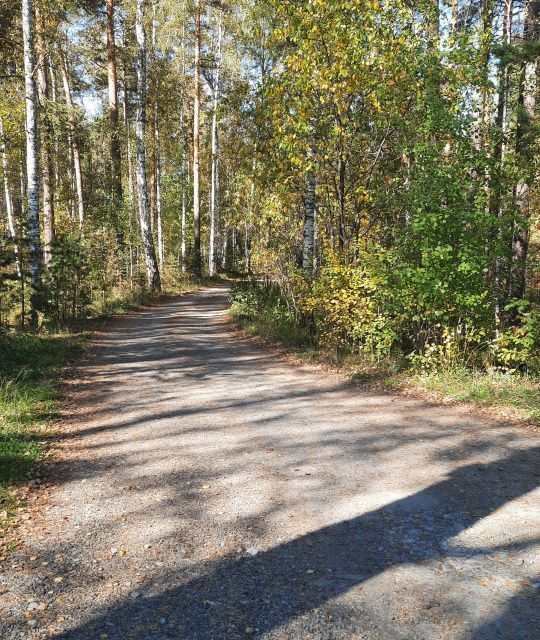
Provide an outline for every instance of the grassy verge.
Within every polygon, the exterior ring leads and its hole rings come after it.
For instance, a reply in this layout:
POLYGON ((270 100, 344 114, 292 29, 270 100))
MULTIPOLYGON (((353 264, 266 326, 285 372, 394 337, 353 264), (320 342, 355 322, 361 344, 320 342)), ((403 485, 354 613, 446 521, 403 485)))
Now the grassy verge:
POLYGON ((482 410, 493 417, 540 428, 540 379, 517 374, 489 373, 461 368, 453 368, 422 374, 406 366, 405 360, 386 360, 378 364, 354 354, 340 355, 321 349, 308 331, 299 323, 295 314, 289 311, 277 294, 266 294, 250 289, 249 285, 242 285, 233 291, 232 317, 245 333, 252 336, 258 336, 271 343, 281 345, 296 359, 324 364, 348 374, 352 379, 361 384, 428 398, 435 401, 463 403, 482 410))
POLYGON ((496 417, 540 427, 540 383, 538 379, 514 374, 488 373, 463 369, 452 369, 424 374, 417 374, 411 372, 390 378, 389 385, 398 390, 402 390, 413 387, 418 390, 433 394, 437 399, 454 401, 479 407, 496 417))
POLYGON ((91 332, 99 323, 111 317, 132 311, 142 306, 173 298, 178 295, 195 289, 206 282, 186 281, 181 288, 168 290, 157 298, 140 291, 135 291, 108 299, 106 303, 93 309, 93 316, 68 328, 57 329, 50 327, 38 334, 10 331, 0 334, 0 546, 10 523, 23 503, 20 489, 30 478, 33 470, 46 456, 49 441, 54 434, 53 424, 60 414, 62 395, 62 372, 68 363, 78 356, 91 332))
POLYGON ((35 464, 44 459, 50 434, 51 422, 59 416, 61 393, 61 372, 66 363, 79 353, 86 338, 86 332, 72 333, 63 332, 54 335, 10 334, 0 336, 0 537, 21 503, 17 488, 26 481, 35 464))

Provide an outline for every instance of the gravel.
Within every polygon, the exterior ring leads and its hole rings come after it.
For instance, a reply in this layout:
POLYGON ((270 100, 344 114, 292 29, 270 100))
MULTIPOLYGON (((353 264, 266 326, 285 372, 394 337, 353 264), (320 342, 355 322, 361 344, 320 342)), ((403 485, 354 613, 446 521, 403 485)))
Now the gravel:
POLYGON ((298 365, 238 334, 227 319, 227 288, 221 285, 114 321, 104 330, 77 369, 63 426, 64 438, 46 481, 52 485, 20 531, 24 543, 5 562, 0 575, 0 637, 4 640, 62 639, 229 640, 240 638, 343 640, 366 639, 411 640, 538 640, 540 625, 538 566, 540 437, 534 432, 473 417, 465 412, 359 388, 321 367, 298 365))

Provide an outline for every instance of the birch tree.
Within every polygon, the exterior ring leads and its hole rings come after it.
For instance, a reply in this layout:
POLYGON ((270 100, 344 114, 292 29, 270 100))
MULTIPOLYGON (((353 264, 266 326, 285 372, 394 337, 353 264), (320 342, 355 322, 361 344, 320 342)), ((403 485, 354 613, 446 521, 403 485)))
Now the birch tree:
POLYGON ((313 272, 315 255, 315 223, 316 201, 316 175, 311 167, 306 176, 306 189, 304 207, 303 247, 302 258, 302 265, 305 270, 309 272, 313 272))
POLYGON ((72 97, 71 83, 69 69, 65 49, 59 42, 57 48, 59 56, 64 93, 68 114, 69 139, 70 151, 73 163, 74 177, 77 205, 79 231, 82 235, 85 216, 85 208, 81 154, 78 129, 77 112, 72 97))
POLYGON ((161 287, 160 276, 151 229, 150 211, 148 199, 148 186, 146 172, 146 109, 147 101, 146 97, 147 87, 147 48, 145 22, 146 0, 137 0, 136 25, 136 36, 138 48, 137 55, 137 101, 136 124, 136 175, 138 195, 141 243, 145 259, 148 287, 153 291, 159 291, 161 287))
POLYGON ((0 116, 0 151, 2 166, 3 177, 4 195, 6 209, 8 233, 13 243, 17 267, 17 273, 21 279, 23 276, 23 272, 15 222, 15 214, 11 187, 10 182, 9 161, 5 142, 3 121, 0 116))
POLYGON ((201 11, 200 0, 196 1, 194 20, 195 27, 194 64, 194 91, 193 114, 193 224, 194 228, 193 269, 197 275, 201 275, 202 271, 201 238, 200 199, 200 174, 199 170, 200 156, 200 92, 201 64, 200 60, 201 48, 201 11))
MULTIPOLYGON (((159 118, 159 70, 155 68, 154 77, 155 81, 153 107, 153 135, 154 139, 153 152, 153 188, 154 196, 153 198, 156 216, 158 255, 160 269, 163 269, 164 257, 164 243, 162 213, 161 186, 161 154, 160 141, 159 118)), ((157 39, 157 1, 153 0, 152 11, 152 60, 155 67, 158 58, 157 39)))
POLYGON ((527 168, 532 160, 533 133, 537 118, 538 82, 538 55, 534 50, 540 43, 540 0, 527 0, 525 7, 524 38, 524 60, 521 73, 522 77, 519 93, 519 102, 522 110, 518 113, 518 123, 516 135, 516 146, 525 176, 516 186, 515 192, 518 215, 514 221, 512 237, 512 258, 510 278, 510 298, 522 299, 525 293, 526 279, 526 265, 529 246, 531 211, 531 178, 527 175, 527 168))
POLYGON ((42 113, 43 114, 40 141, 41 189, 44 236, 43 251, 45 266, 49 265, 52 259, 52 251, 55 235, 55 226, 54 203, 52 146, 54 137, 54 133, 48 110, 51 95, 48 68, 48 59, 46 50, 45 31, 45 20, 38 2, 35 13, 36 17, 37 80, 38 95, 42 113))
POLYGON ((219 220, 220 204, 219 159, 219 141, 218 120, 219 112, 221 72, 223 58, 222 49, 223 27, 223 12, 220 6, 218 9, 217 28, 217 32, 215 46, 215 67, 213 75, 209 80, 209 84, 212 95, 212 121, 211 144, 211 179, 210 204, 209 260, 208 267, 210 276, 214 275, 216 264, 216 249, 215 244, 216 228, 216 224, 219 220))
POLYGON ((40 189, 38 149, 39 131, 38 127, 37 94, 35 77, 34 9, 32 0, 22 0, 22 17, 24 64, 25 96, 26 159, 27 205, 29 261, 30 279, 32 287, 31 304, 31 322, 35 327, 38 321, 39 299, 38 293, 41 288, 42 260, 42 254, 40 236, 40 189))
POLYGON ((119 128, 118 90, 116 45, 115 36, 115 0, 106 0, 106 21, 107 55, 108 103, 108 108, 110 135, 110 155, 113 204, 113 214, 116 226, 119 245, 123 245, 123 235, 120 229, 120 223, 118 219, 118 214, 123 201, 122 172, 121 150, 119 128))

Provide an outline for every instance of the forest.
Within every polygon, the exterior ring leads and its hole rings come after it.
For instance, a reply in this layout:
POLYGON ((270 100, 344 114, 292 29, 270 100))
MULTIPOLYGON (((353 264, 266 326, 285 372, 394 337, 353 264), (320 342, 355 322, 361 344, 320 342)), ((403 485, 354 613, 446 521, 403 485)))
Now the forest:
POLYGON ((217 640, 354 640, 538 640, 540 407, 540 0, 0 0, 0 638, 7 640, 217 640))
MULTIPOLYGON (((2 199, 0 309, 2 327, 25 329, 85 317, 99 304, 140 291, 174 290, 188 275, 249 274, 272 285, 275 313, 307 325, 317 341, 335 350, 353 350, 378 360, 398 351, 414 363, 433 367, 461 358, 467 365, 533 371, 539 368, 538 261, 538 71, 540 3, 529 1, 378 2, 361 0, 168 2, 164 0, 55 2, 3 0, 0 20, 2 199)), ((268 293, 250 293, 239 293, 239 304, 268 305, 268 293)))
POLYGON ((233 277, 233 315, 251 331, 294 344, 309 344, 340 357, 352 355, 377 366, 427 372, 459 367, 461 371, 532 378, 540 372, 538 144, 538 61, 540 53, 540 2, 529 0, 305 0, 197 0, 181 2, 165 0, 2 0, 0 19, 0 142, 2 186, 0 197, 0 326, 4 343, 13 335, 54 332, 130 301, 137 303, 162 293, 173 294, 206 278, 233 277))

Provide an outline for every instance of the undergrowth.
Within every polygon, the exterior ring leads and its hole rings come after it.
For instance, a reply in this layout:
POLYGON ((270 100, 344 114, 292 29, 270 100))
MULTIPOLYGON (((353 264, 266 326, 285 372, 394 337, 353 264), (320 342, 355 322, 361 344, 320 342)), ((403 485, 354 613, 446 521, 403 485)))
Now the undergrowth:
POLYGON ((313 330, 277 289, 264 283, 240 282, 234 286, 231 296, 231 315, 246 333, 283 345, 297 358, 326 364, 345 370, 353 380, 362 384, 379 386, 396 391, 428 392, 431 396, 441 400, 465 403, 488 410, 495 417, 512 420, 540 427, 540 378, 516 371, 495 371, 473 367, 468 368, 451 363, 430 368, 414 366, 415 359, 408 359, 404 353, 394 353, 384 358, 370 358, 369 354, 343 349, 339 351, 323 347, 313 330))
POLYGON ((37 334, 7 328, 0 333, 0 539, 4 534, 8 525, 22 504, 19 489, 29 478, 33 468, 44 459, 49 442, 54 435, 52 425, 60 414, 62 395, 61 373, 68 363, 76 359, 95 324, 116 315, 128 312, 142 306, 171 298, 181 293, 192 290, 204 282, 184 280, 181 286, 169 286, 160 297, 153 296, 141 289, 111 296, 91 309, 88 317, 81 321, 62 324, 52 322, 44 323, 37 334))
POLYGON ((23 333, 6 333, 0 337, 0 535, 20 504, 16 488, 27 479, 29 473, 35 464, 44 459, 50 434, 50 423, 59 416, 61 392, 60 379, 62 368, 79 353, 86 337, 85 332, 73 333, 64 333, 38 335, 23 333))

